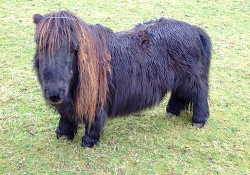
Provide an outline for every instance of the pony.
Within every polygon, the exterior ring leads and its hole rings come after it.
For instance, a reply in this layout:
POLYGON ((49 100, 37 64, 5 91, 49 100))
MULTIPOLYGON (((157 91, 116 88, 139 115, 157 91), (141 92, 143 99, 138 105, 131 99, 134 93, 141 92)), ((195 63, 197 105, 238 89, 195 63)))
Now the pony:
POLYGON ((171 92, 170 98, 166 108, 166 114, 170 116, 179 115, 182 110, 193 109, 192 120, 193 127, 202 128, 205 124, 209 116, 208 95, 208 83, 211 54, 211 40, 204 30, 194 25, 172 19, 160 18, 136 25, 133 29, 120 32, 114 32, 110 29, 99 24, 90 25, 69 11, 59 11, 43 15, 35 14, 32 21, 36 24, 35 35, 36 49, 34 59, 34 67, 46 102, 52 106, 60 115, 58 126, 56 130, 57 139, 63 136, 70 140, 74 139, 79 123, 85 123, 85 133, 82 139, 81 147, 92 147, 98 144, 103 128, 108 117, 113 118, 117 116, 125 115, 151 107, 161 102, 167 92, 171 92))

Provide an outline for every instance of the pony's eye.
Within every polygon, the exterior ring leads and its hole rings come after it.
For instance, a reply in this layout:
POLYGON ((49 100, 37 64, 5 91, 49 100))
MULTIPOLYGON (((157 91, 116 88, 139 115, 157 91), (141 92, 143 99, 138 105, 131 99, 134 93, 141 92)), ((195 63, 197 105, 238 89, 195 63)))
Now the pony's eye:
POLYGON ((70 54, 74 54, 77 49, 77 47, 76 47, 72 45, 71 44, 70 50, 70 54))

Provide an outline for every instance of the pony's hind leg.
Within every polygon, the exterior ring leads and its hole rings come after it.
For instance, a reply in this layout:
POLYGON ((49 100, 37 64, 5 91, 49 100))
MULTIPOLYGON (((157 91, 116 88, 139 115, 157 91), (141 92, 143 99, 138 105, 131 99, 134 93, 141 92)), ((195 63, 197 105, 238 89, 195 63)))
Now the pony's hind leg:
POLYGON ((196 91, 196 92, 191 95, 191 99, 193 103, 193 113, 192 120, 193 126, 195 126, 197 128, 202 128, 205 124, 207 121, 209 114, 209 110, 207 98, 208 96, 208 88, 206 87, 201 89, 196 91))
POLYGON ((184 98, 178 96, 176 92, 172 92, 167 106, 166 109, 166 115, 170 117, 172 117, 176 115, 179 115, 182 110, 184 109, 186 104, 187 104, 187 100, 184 98))

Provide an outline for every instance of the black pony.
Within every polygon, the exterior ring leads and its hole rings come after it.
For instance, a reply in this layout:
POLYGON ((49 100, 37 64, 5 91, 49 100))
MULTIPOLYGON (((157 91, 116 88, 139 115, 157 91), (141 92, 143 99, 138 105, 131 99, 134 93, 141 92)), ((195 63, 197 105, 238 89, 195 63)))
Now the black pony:
POLYGON ((191 105, 193 109, 192 121, 194 126, 200 128, 206 123, 209 115, 208 98, 208 81, 211 52, 210 38, 201 28, 184 22, 162 18, 137 25, 131 30, 115 33, 108 28, 98 25, 88 25, 69 11, 60 11, 43 15, 34 14, 34 22, 36 26, 35 39, 37 46, 34 62, 40 84, 46 101, 54 107, 61 115, 58 127, 56 131, 58 138, 65 135, 69 139, 73 139, 76 133, 79 122, 85 122, 85 134, 82 139, 82 147, 91 147, 98 143, 102 129, 108 116, 113 117, 120 115, 125 115, 154 105, 160 102, 168 91, 172 93, 166 109, 168 116, 177 115, 191 105))

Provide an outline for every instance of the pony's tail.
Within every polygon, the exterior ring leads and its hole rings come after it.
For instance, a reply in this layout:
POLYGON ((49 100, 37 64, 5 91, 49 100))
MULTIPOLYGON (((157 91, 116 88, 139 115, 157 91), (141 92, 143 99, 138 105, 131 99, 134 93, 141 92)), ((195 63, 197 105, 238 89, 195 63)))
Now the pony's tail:
POLYGON ((204 30, 200 28, 198 28, 199 36, 200 34, 200 39, 202 43, 203 49, 203 60, 207 68, 208 67, 209 69, 211 57, 211 52, 212 46, 210 38, 204 30))

